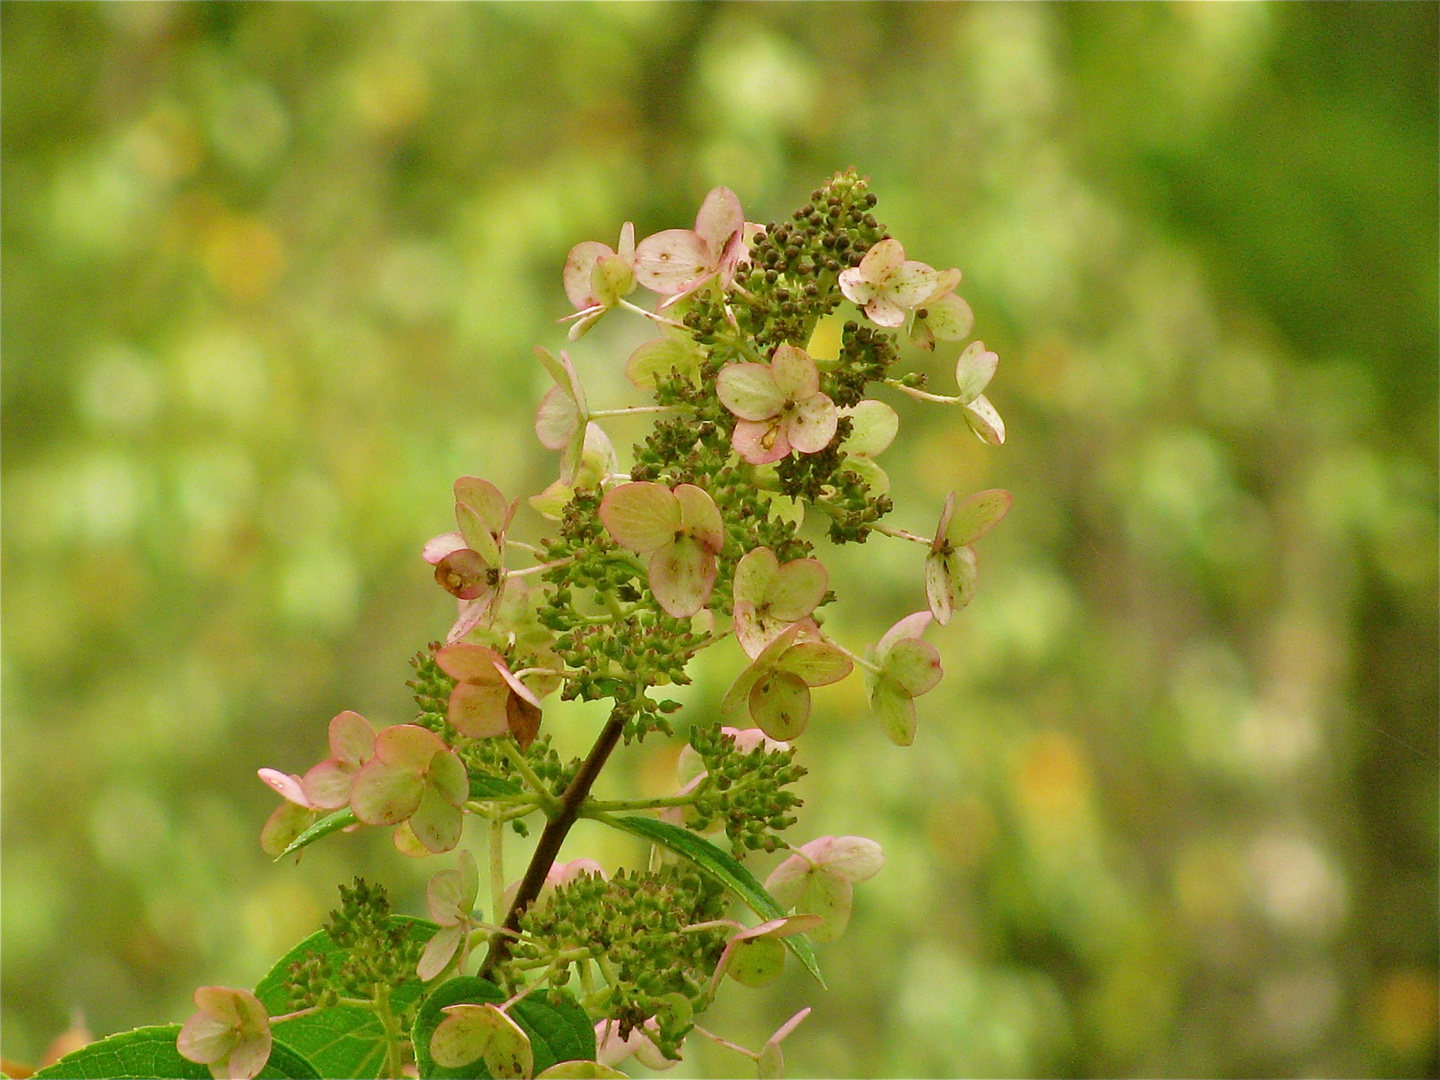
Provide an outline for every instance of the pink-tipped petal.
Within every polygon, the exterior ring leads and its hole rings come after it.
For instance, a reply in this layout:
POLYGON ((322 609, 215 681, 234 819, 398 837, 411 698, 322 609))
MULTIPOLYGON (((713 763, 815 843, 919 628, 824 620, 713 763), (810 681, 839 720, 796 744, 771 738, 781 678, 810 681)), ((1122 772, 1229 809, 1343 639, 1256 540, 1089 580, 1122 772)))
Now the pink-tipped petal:
POLYGON ((745 224, 742 206, 737 196, 731 189, 722 186, 714 188, 707 194, 697 214, 695 225, 695 233, 706 242, 711 252, 718 258, 735 235, 742 232, 745 224))
POLYGON ((740 458, 752 464, 769 464, 787 457, 791 451, 791 446, 785 432, 784 426, 778 418, 774 420, 760 421, 738 420, 732 436, 732 448, 740 458))
POLYGON ((357 775, 351 788, 350 805, 357 819, 365 824, 381 826, 394 825, 409 818, 419 806, 426 786, 417 771, 388 766, 377 758, 370 761, 357 775))
POLYGON ((791 447, 802 453, 816 453, 825 449, 834 438, 838 422, 838 413, 832 400, 826 395, 818 393, 797 402, 785 421, 784 430, 791 447))
POLYGON ((861 276, 867 281, 876 284, 885 283, 905 262, 903 247, 899 241, 892 238, 879 241, 867 251, 858 268, 861 276))
POLYGON ((597 262, 602 256, 615 254, 607 245, 596 241, 586 241, 574 246, 568 254, 562 274, 564 289, 573 306, 577 309, 582 309, 600 302, 592 286, 592 273, 597 262))
POLYGON ((634 270, 635 280, 644 287, 665 296, 683 292, 696 281, 715 271, 720 251, 712 252, 704 240, 693 230, 671 229, 655 234, 640 242, 635 249, 634 270))
POLYGON ((787 401, 787 395, 779 389, 771 366, 754 363, 744 363, 727 366, 717 375, 716 391, 721 401, 731 413, 743 420, 762 421, 779 413, 787 401))
POLYGON ((274 769, 262 768, 256 771, 260 779, 290 803, 308 809, 313 805, 304 792, 301 779, 293 774, 286 774, 274 769))
POLYGON ((438 563, 444 556, 467 546, 462 535, 457 531, 438 535, 427 542, 422 550, 422 557, 432 565, 438 563))
POLYGON ((377 759, 391 767, 419 772, 427 768, 434 754, 446 749, 445 744, 435 732, 415 724, 405 724, 386 727, 377 736, 373 761, 377 759))
POLYGON ((623 546, 642 554, 653 551, 674 540, 681 527, 681 509, 679 501, 669 488, 657 482, 632 482, 617 486, 606 494, 599 509, 601 520, 613 539, 623 546))

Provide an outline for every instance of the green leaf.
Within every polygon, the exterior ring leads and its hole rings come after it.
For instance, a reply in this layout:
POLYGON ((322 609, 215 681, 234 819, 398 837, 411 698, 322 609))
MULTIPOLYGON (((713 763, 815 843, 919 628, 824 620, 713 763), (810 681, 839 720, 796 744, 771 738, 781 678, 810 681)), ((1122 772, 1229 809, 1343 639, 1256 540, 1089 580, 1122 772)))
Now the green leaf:
MULTIPOLYGON (((760 917, 766 920, 784 917, 785 912, 748 870, 728 853, 689 830, 652 818, 637 816, 606 816, 599 818, 604 822, 681 855, 714 877, 733 892, 760 917)), ((797 934, 784 939, 786 945, 820 984, 825 987, 811 944, 806 936, 797 934)))
MULTIPOLYGON (((48 1078, 180 1078, 184 1080, 211 1080, 208 1066, 189 1061, 179 1054, 176 1043, 181 1027, 172 1025, 144 1027, 110 1036, 79 1049, 33 1075, 48 1078)), ((284 1042, 275 1039, 266 1067, 260 1074, 260 1078, 292 1078, 296 1080, 317 1080, 322 1075, 308 1060, 284 1042)))
MULTIPOLYGON (((594 1060, 596 1053, 593 1024, 589 1016, 569 992, 561 990, 537 990, 511 1007, 510 1014, 531 1039, 535 1072, 540 1072, 559 1062, 577 1060, 594 1060)), ((444 1007, 456 1004, 497 1004, 505 1000, 505 995, 494 983, 472 976, 461 976, 441 984, 423 1001, 417 1015, 412 1035, 420 1077, 489 1077, 482 1060, 477 1060, 461 1068, 447 1069, 436 1064, 430 1056, 429 1046, 434 1030, 445 1017, 444 1007)))
POLYGON ((516 782, 487 774, 479 773, 471 773, 469 782, 470 786, 469 798, 479 800, 498 799, 523 795, 523 790, 516 782))
MULTIPOLYGON (((312 1062, 320 1075, 331 1077, 377 1078, 382 1074, 386 1048, 384 1026, 372 1010, 352 1006, 338 1006, 274 1024, 274 1033, 312 1062)), ((290 966, 313 953, 339 957, 344 951, 332 941, 327 931, 322 929, 306 938, 281 958, 255 988, 256 995, 273 1016, 293 1011, 286 984, 290 976, 290 966)), ((410 941, 425 942, 437 932, 439 926, 429 921, 403 916, 391 916, 391 925, 406 925, 410 941)), ((399 1012, 418 1000, 424 988, 417 976, 394 989, 390 1001, 392 1011, 399 1012)))
POLYGON ((352 810, 345 807, 318 820, 298 836, 274 859, 278 861, 325 836, 355 823, 356 819, 352 810))

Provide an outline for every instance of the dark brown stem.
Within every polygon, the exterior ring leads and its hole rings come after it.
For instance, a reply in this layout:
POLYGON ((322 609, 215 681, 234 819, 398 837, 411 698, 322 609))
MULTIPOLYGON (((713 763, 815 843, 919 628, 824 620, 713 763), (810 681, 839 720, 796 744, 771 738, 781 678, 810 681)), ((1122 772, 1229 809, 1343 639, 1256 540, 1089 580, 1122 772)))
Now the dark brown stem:
MULTIPOLYGON (((577 818, 578 811, 623 733, 628 713, 616 708, 611 714, 591 750, 562 796, 559 809, 546 823, 503 925, 505 931, 518 931, 520 917, 538 895, 567 835, 577 818)), ((498 933, 492 936, 488 952, 478 972, 481 977, 486 976, 510 954, 511 934, 498 933)))

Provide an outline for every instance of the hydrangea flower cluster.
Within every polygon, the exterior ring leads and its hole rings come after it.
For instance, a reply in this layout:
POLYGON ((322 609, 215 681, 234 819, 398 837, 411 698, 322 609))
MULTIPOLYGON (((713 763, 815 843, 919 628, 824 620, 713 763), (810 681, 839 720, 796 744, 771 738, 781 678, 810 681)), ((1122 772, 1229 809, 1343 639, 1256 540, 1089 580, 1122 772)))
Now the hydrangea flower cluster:
POLYGON ((352 711, 330 721, 329 755, 303 775, 260 770, 285 801, 262 831, 264 848, 279 857, 336 831, 390 827, 397 850, 414 857, 459 852, 429 883, 429 922, 371 914, 366 937, 337 927, 290 971, 292 1014, 269 1016, 262 995, 204 987, 176 1046, 218 1075, 255 1077, 276 1045, 328 1008, 374 1013, 385 1040, 385 1069, 488 1069, 490 1076, 612 1076, 631 1055, 654 1069, 676 1063, 691 1035, 711 1038, 778 1076, 782 1041, 809 1013, 801 1009, 755 1052, 708 1033, 696 1021, 729 981, 752 988, 775 980, 791 957, 818 975, 810 942, 836 939, 850 920, 854 885, 881 871, 885 857, 875 841, 852 836, 786 840, 801 801, 788 789, 805 771, 796 759, 814 716, 812 692, 861 671, 879 730, 902 747, 917 738, 916 700, 941 680, 940 653, 922 635, 970 602, 976 579, 975 545, 1009 510, 1006 491, 946 499, 933 538, 888 525, 890 481, 876 460, 897 437, 900 414, 872 388, 956 407, 983 441, 1002 444, 1005 425, 984 394, 999 361, 977 340, 959 353, 955 395, 932 394, 921 375, 896 371, 905 340, 925 351, 968 336, 974 316, 955 290, 962 275, 914 260, 878 221, 866 182, 850 171, 827 181, 788 221, 747 223, 738 196, 722 186, 707 194, 691 228, 667 229, 637 240, 634 224, 623 224, 615 247, 588 240, 570 250, 562 275, 572 342, 618 309, 647 320, 655 332, 624 365, 646 402, 597 410, 569 353, 536 352, 552 381, 534 421, 539 445, 559 455, 554 483, 526 503, 471 475, 454 481, 456 530, 432 538, 420 552, 457 608, 447 634, 416 659, 418 717, 379 728, 352 711), (823 609, 837 598, 816 547, 818 522, 832 543, 866 542, 874 533, 918 544, 914 593, 925 601, 866 649, 828 634, 823 609), (602 802, 590 792, 619 745, 677 733, 687 734, 674 796, 602 802), (558 861, 563 841, 582 816, 649 840, 658 851, 648 868, 607 875, 591 860, 558 861), (561 763, 544 733, 544 699, 609 700, 610 712, 586 757, 561 763), (663 690, 689 682, 688 664, 707 648, 731 650, 738 673, 714 715, 687 715, 663 690), (405 945, 406 971, 358 979, 341 955, 388 932, 405 945), (625 466, 604 430, 605 419, 641 412, 656 418, 625 466), (517 883, 502 880, 504 840, 540 825, 527 871, 517 883), (533 547, 509 535, 520 512, 549 519, 552 536, 533 547), (462 838, 474 821, 488 844, 489 890, 462 838), (747 863, 780 851, 763 884, 747 863), (753 923, 726 917, 736 898, 755 914, 753 923), (724 830, 728 848, 706 839, 724 830))

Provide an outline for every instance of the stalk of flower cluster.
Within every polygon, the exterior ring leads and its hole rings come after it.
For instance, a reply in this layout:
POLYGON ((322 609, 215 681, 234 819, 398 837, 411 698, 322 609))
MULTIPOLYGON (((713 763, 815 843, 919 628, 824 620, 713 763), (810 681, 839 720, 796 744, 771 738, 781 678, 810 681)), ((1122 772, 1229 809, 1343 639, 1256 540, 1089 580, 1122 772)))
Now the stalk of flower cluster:
POLYGON ((511 934, 518 931, 520 918, 538 896, 568 834, 578 817, 580 809, 622 735, 627 715, 617 707, 610 715, 587 756, 561 798, 559 807, 548 818, 500 931, 492 936, 488 952, 477 973, 483 979, 510 954, 511 934))

